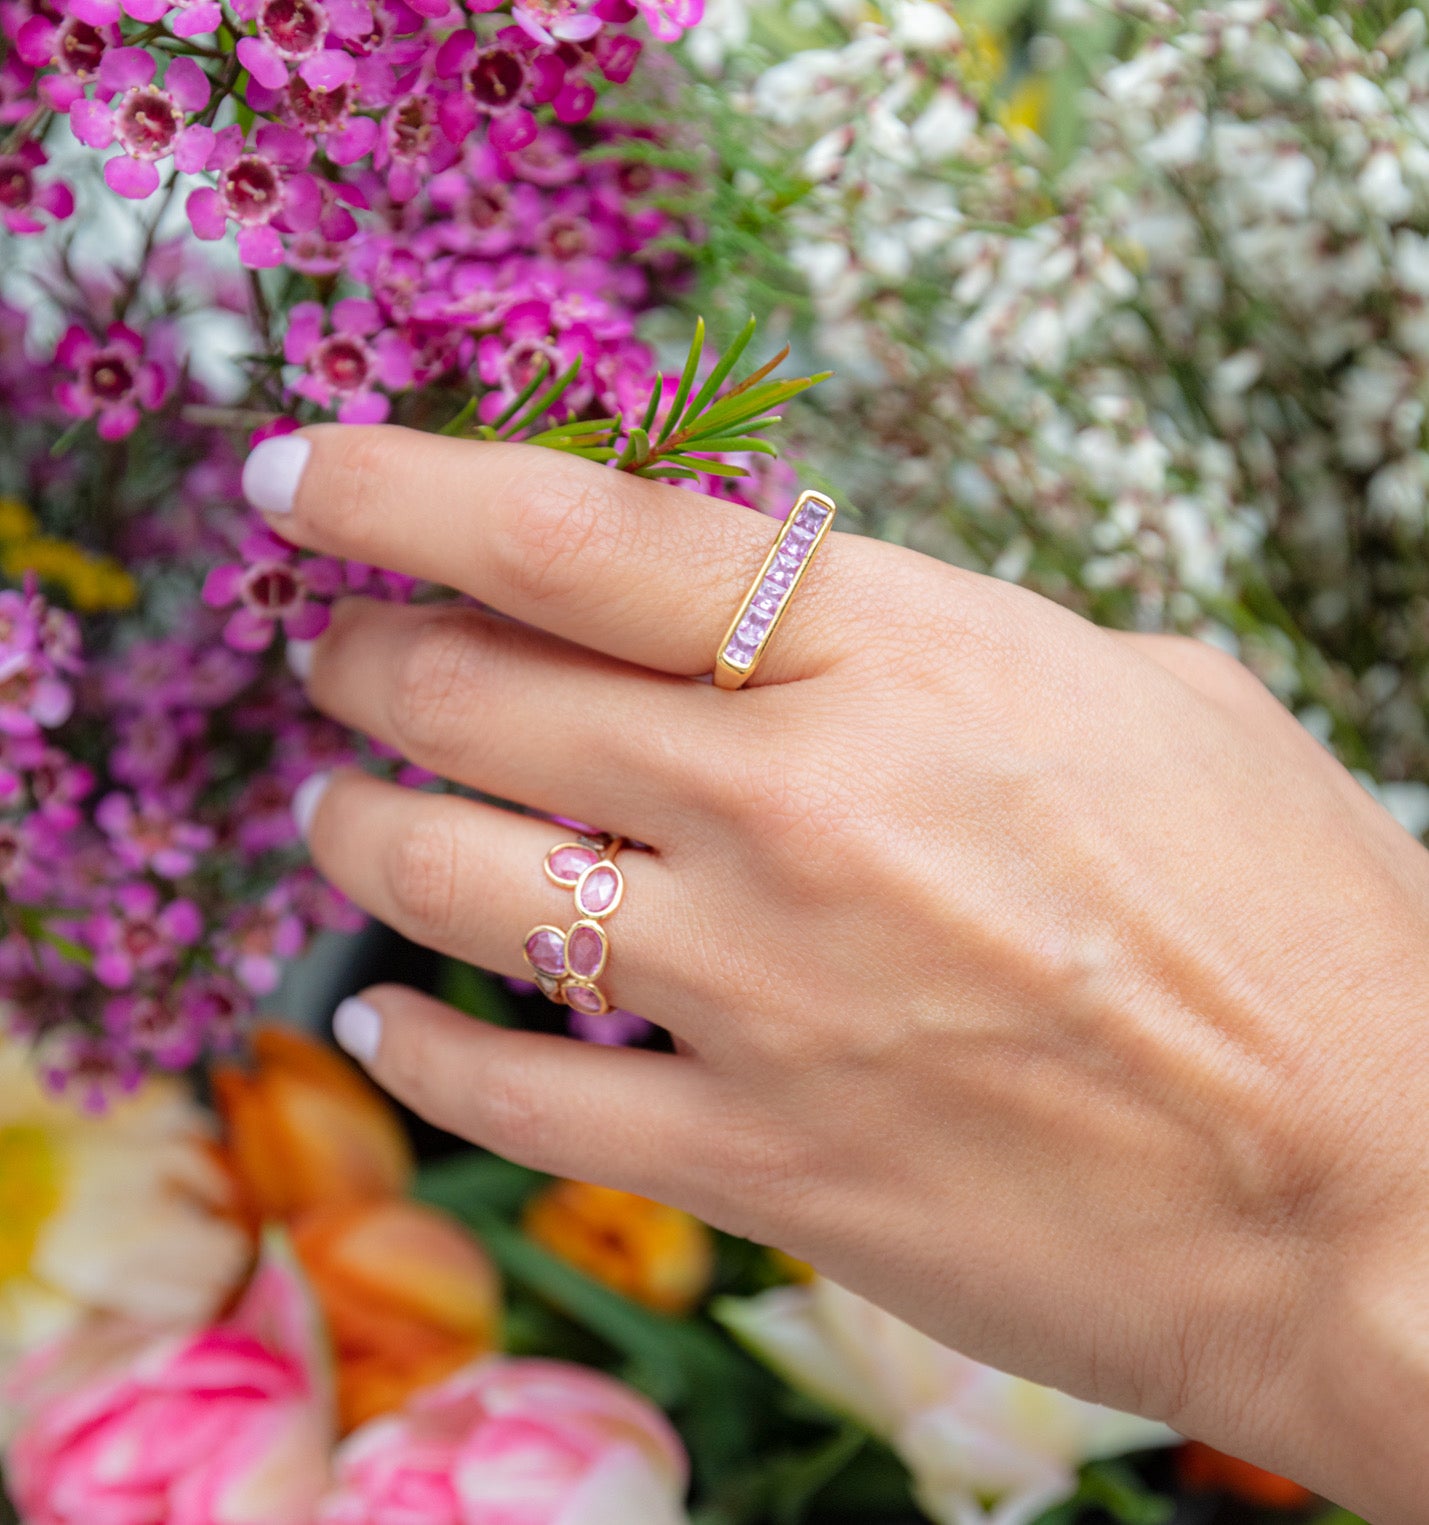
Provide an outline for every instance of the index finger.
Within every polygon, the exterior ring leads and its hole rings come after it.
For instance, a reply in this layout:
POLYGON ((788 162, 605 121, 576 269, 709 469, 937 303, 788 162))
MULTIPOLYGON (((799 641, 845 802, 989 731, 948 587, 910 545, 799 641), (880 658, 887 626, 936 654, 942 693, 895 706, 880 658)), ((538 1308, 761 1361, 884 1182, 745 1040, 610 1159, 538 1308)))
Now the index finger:
MULTIPOLYGON (((310 549, 353 559, 452 587, 518 619, 606 654, 657 670, 691 676, 710 672, 723 635, 778 531, 776 521, 742 506, 625 474, 545 448, 459 440, 388 426, 320 425, 260 443, 244 467, 244 492, 283 537, 310 549)), ((866 543, 831 535, 813 566, 756 676, 764 682, 813 676, 838 650, 834 630, 837 587, 866 543)))

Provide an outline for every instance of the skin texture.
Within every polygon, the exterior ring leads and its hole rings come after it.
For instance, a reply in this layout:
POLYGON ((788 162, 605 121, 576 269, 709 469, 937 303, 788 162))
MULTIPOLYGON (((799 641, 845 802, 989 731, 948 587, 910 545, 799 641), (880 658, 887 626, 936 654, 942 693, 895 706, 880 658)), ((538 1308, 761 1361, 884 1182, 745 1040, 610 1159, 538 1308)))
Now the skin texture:
MULTIPOLYGON (((365 993, 384 1018, 374 1077, 435 1123, 539 1168, 640 1192, 796 1254, 972 1357, 1143 1414, 1310 1485, 1386 1525, 1420 1520, 1429 1396, 1429 1303, 1421 1273, 1429 1236, 1429 1051, 1425 1039, 1429 857, 1242 667, 1184 640, 1107 634, 1035 595, 863 537, 831 535, 750 687, 732 694, 698 683, 773 533, 748 511, 524 447, 463 443, 390 429, 317 428, 294 510, 271 523, 296 543, 454 585, 504 615, 345 601, 314 650, 309 689, 317 706, 460 784, 639 839, 654 851, 622 854, 628 893, 611 923, 610 998, 669 1028, 679 1054, 627 1052, 486 1027, 399 987, 365 993)), ((530 817, 343 773, 324 792, 309 831, 317 865, 361 905, 417 940, 512 976, 533 923, 570 920, 570 896, 544 882, 540 858, 564 833, 530 817)))

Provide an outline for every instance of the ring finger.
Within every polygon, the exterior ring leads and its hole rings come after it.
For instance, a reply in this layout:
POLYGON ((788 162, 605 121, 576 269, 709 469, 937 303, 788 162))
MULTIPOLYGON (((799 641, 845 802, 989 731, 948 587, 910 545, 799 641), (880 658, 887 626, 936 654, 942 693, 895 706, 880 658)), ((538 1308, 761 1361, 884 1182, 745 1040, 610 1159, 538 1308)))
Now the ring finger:
POLYGON ((704 688, 615 661, 469 608, 401 606, 348 598, 337 605, 328 631, 311 647, 306 683, 315 705, 334 718, 392 746, 412 762, 454 782, 549 813, 590 820, 607 829, 670 849, 690 808, 691 786, 702 759, 714 752, 714 726, 733 718, 713 712, 704 688))
MULTIPOLYGON (((365 910, 416 942, 511 977, 532 977, 522 952, 529 931, 539 924, 566 930, 578 917, 571 891, 552 884, 541 869, 547 851, 570 834, 546 822, 469 800, 405 789, 353 770, 332 774, 309 807, 304 829, 316 864, 327 878, 365 910)), ((679 971, 668 951, 678 940, 668 922, 680 899, 675 878, 653 854, 625 851, 617 861, 627 889, 617 909, 601 922, 611 949, 598 983, 610 1002, 669 1025, 664 1016, 680 996, 679 971)))

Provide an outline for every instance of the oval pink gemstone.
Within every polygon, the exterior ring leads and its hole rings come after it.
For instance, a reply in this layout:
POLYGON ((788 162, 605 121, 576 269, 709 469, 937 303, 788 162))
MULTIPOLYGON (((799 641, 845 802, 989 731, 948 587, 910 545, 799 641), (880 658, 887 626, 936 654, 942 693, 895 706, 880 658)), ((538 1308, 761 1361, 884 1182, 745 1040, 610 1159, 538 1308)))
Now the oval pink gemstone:
POLYGON ((573 887, 583 872, 598 860, 599 854, 592 849, 576 844, 559 844, 547 854, 546 867, 551 877, 565 887, 573 887))
POLYGON ((623 883, 619 870, 611 863, 599 863, 586 873, 577 887, 575 894, 577 908, 584 916, 599 917, 613 909, 621 894, 623 883))
POLYGON ((601 1015, 606 1008, 606 1004, 598 991, 588 986, 569 984, 565 990, 566 1003, 574 1010, 589 1015, 601 1015))
POLYGON ((565 939, 560 933, 548 928, 538 928, 529 935, 525 945, 526 956, 533 967, 542 974, 558 976, 565 972, 565 939))
POLYGON ((606 939, 598 927, 587 925, 578 925, 568 934, 567 947, 567 962, 571 973, 586 979, 595 979, 602 970, 606 955, 606 939))

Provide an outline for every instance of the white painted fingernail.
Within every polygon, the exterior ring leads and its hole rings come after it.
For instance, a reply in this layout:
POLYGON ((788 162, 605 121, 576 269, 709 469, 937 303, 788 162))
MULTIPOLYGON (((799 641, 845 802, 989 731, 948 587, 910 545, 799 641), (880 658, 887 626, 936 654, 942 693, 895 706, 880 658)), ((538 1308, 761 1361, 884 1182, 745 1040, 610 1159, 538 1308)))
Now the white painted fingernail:
POLYGON ((356 998, 348 998, 340 1003, 333 1015, 332 1026, 334 1038, 341 1048, 364 1065, 370 1064, 375 1058, 381 1041, 382 1021, 380 1013, 366 1002, 356 998))
POLYGON ((301 836, 306 840, 319 803, 331 780, 329 772, 319 772, 308 777, 295 790, 291 804, 292 814, 301 836))
POLYGON ((306 683, 312 674, 315 641, 289 638, 286 643, 285 657, 290 671, 301 681, 306 683))
POLYGON ((291 512, 299 484, 311 453, 311 442, 298 434, 271 437, 263 441, 250 453, 243 468, 242 485, 245 498, 252 507, 267 514, 279 515, 291 512))

